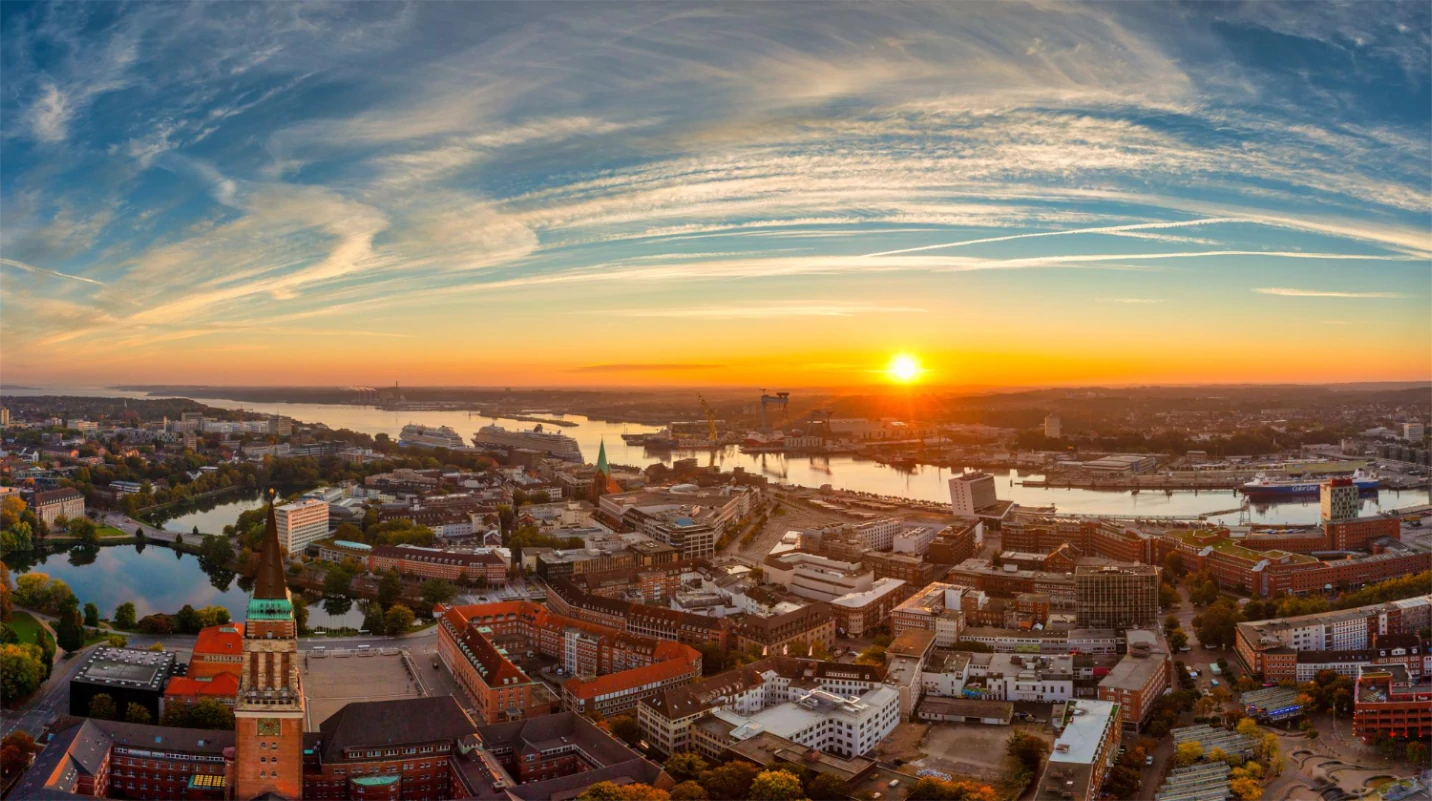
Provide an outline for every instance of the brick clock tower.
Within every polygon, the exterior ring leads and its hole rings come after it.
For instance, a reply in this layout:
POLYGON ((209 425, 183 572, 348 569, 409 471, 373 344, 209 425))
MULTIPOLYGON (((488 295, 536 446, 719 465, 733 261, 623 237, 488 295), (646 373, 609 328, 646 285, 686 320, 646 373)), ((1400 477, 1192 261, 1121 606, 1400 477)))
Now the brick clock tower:
POLYGON ((243 666, 235 709, 236 731, 233 798, 239 801, 263 798, 301 799, 305 714, 297 647, 297 627, 287 586, 271 491, 266 526, 258 557, 258 568, 246 615, 243 645, 243 666))

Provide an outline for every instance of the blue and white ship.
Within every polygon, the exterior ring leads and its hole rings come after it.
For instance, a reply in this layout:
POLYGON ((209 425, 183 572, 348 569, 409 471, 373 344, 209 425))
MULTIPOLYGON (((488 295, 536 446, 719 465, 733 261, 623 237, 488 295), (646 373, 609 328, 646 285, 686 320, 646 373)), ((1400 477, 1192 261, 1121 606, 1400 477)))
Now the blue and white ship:
MULTIPOLYGON (((1253 480, 1245 483, 1242 487, 1242 492, 1247 496, 1274 497, 1301 495, 1315 495, 1319 494, 1322 481, 1309 481, 1304 479, 1271 478, 1260 472, 1253 480)), ((1360 493, 1375 492, 1379 488, 1380 480, 1377 476, 1359 470, 1353 473, 1351 480, 1360 493)))

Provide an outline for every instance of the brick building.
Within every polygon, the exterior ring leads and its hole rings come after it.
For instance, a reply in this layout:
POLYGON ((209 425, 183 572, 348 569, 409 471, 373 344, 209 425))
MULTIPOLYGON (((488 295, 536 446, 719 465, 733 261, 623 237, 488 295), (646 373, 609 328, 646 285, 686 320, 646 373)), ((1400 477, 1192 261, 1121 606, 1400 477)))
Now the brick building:
POLYGON ((634 635, 621 629, 559 614, 531 601, 516 601, 443 608, 439 633, 439 652, 478 702, 480 714, 486 722, 514 720, 547 713, 551 708, 533 700, 539 687, 492 645, 491 638, 501 635, 521 635, 530 651, 559 659, 569 676, 563 691, 563 706, 582 713, 596 709, 607 715, 633 707, 638 699, 667 685, 693 680, 701 675, 701 656, 695 649, 670 640, 634 635))
POLYGON ((85 512, 85 500, 83 495, 75 489, 66 487, 60 489, 38 492, 33 496, 32 508, 37 518, 48 527, 53 526, 60 519, 71 519, 83 517, 85 512))
POLYGON ((388 546, 381 545, 373 547, 369 560, 370 571, 377 572, 395 569, 402 574, 429 579, 434 578, 454 581, 464 578, 473 581, 486 581, 488 586, 505 585, 507 580, 507 563, 494 553, 460 553, 408 546, 388 546))
POLYGON ((749 616, 735 625, 733 632, 735 647, 739 649, 758 647, 771 654, 781 653, 783 648, 792 645, 814 646, 818 642, 828 649, 833 646, 836 624, 829 605, 822 602, 814 602, 808 605, 789 612, 767 616, 749 616))
POLYGON ((731 622, 722 618, 716 618, 618 599, 602 597, 585 592, 570 580, 558 579, 549 582, 548 606, 555 612, 582 620, 652 637, 667 639, 694 646, 713 643, 724 649, 730 646, 731 622))

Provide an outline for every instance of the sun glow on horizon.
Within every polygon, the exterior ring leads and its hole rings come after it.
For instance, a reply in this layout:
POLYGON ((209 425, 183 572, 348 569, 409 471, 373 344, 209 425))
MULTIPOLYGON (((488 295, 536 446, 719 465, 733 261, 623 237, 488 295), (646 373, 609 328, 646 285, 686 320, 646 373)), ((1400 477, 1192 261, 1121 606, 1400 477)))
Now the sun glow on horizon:
POLYGON ((892 359, 886 370, 888 376, 893 380, 900 383, 910 383, 918 379, 923 371, 915 357, 907 354, 897 354, 892 359))

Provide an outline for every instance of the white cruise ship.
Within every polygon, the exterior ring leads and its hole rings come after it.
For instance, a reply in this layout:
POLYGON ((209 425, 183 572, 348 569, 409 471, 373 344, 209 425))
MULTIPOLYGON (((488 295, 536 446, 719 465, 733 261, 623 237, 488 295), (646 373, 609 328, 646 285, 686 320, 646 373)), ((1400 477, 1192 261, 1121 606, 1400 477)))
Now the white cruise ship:
POLYGON ((510 431, 495 424, 482 427, 473 438, 473 443, 479 447, 522 448, 545 453, 556 458, 581 463, 583 459, 577 440, 563 434, 545 432, 540 423, 531 430, 510 431))
POLYGON ((414 424, 408 424, 401 431, 399 441, 400 445, 409 447, 432 448, 445 448, 453 450, 463 450, 468 448, 460 434, 450 427, 444 426, 435 428, 414 424))

